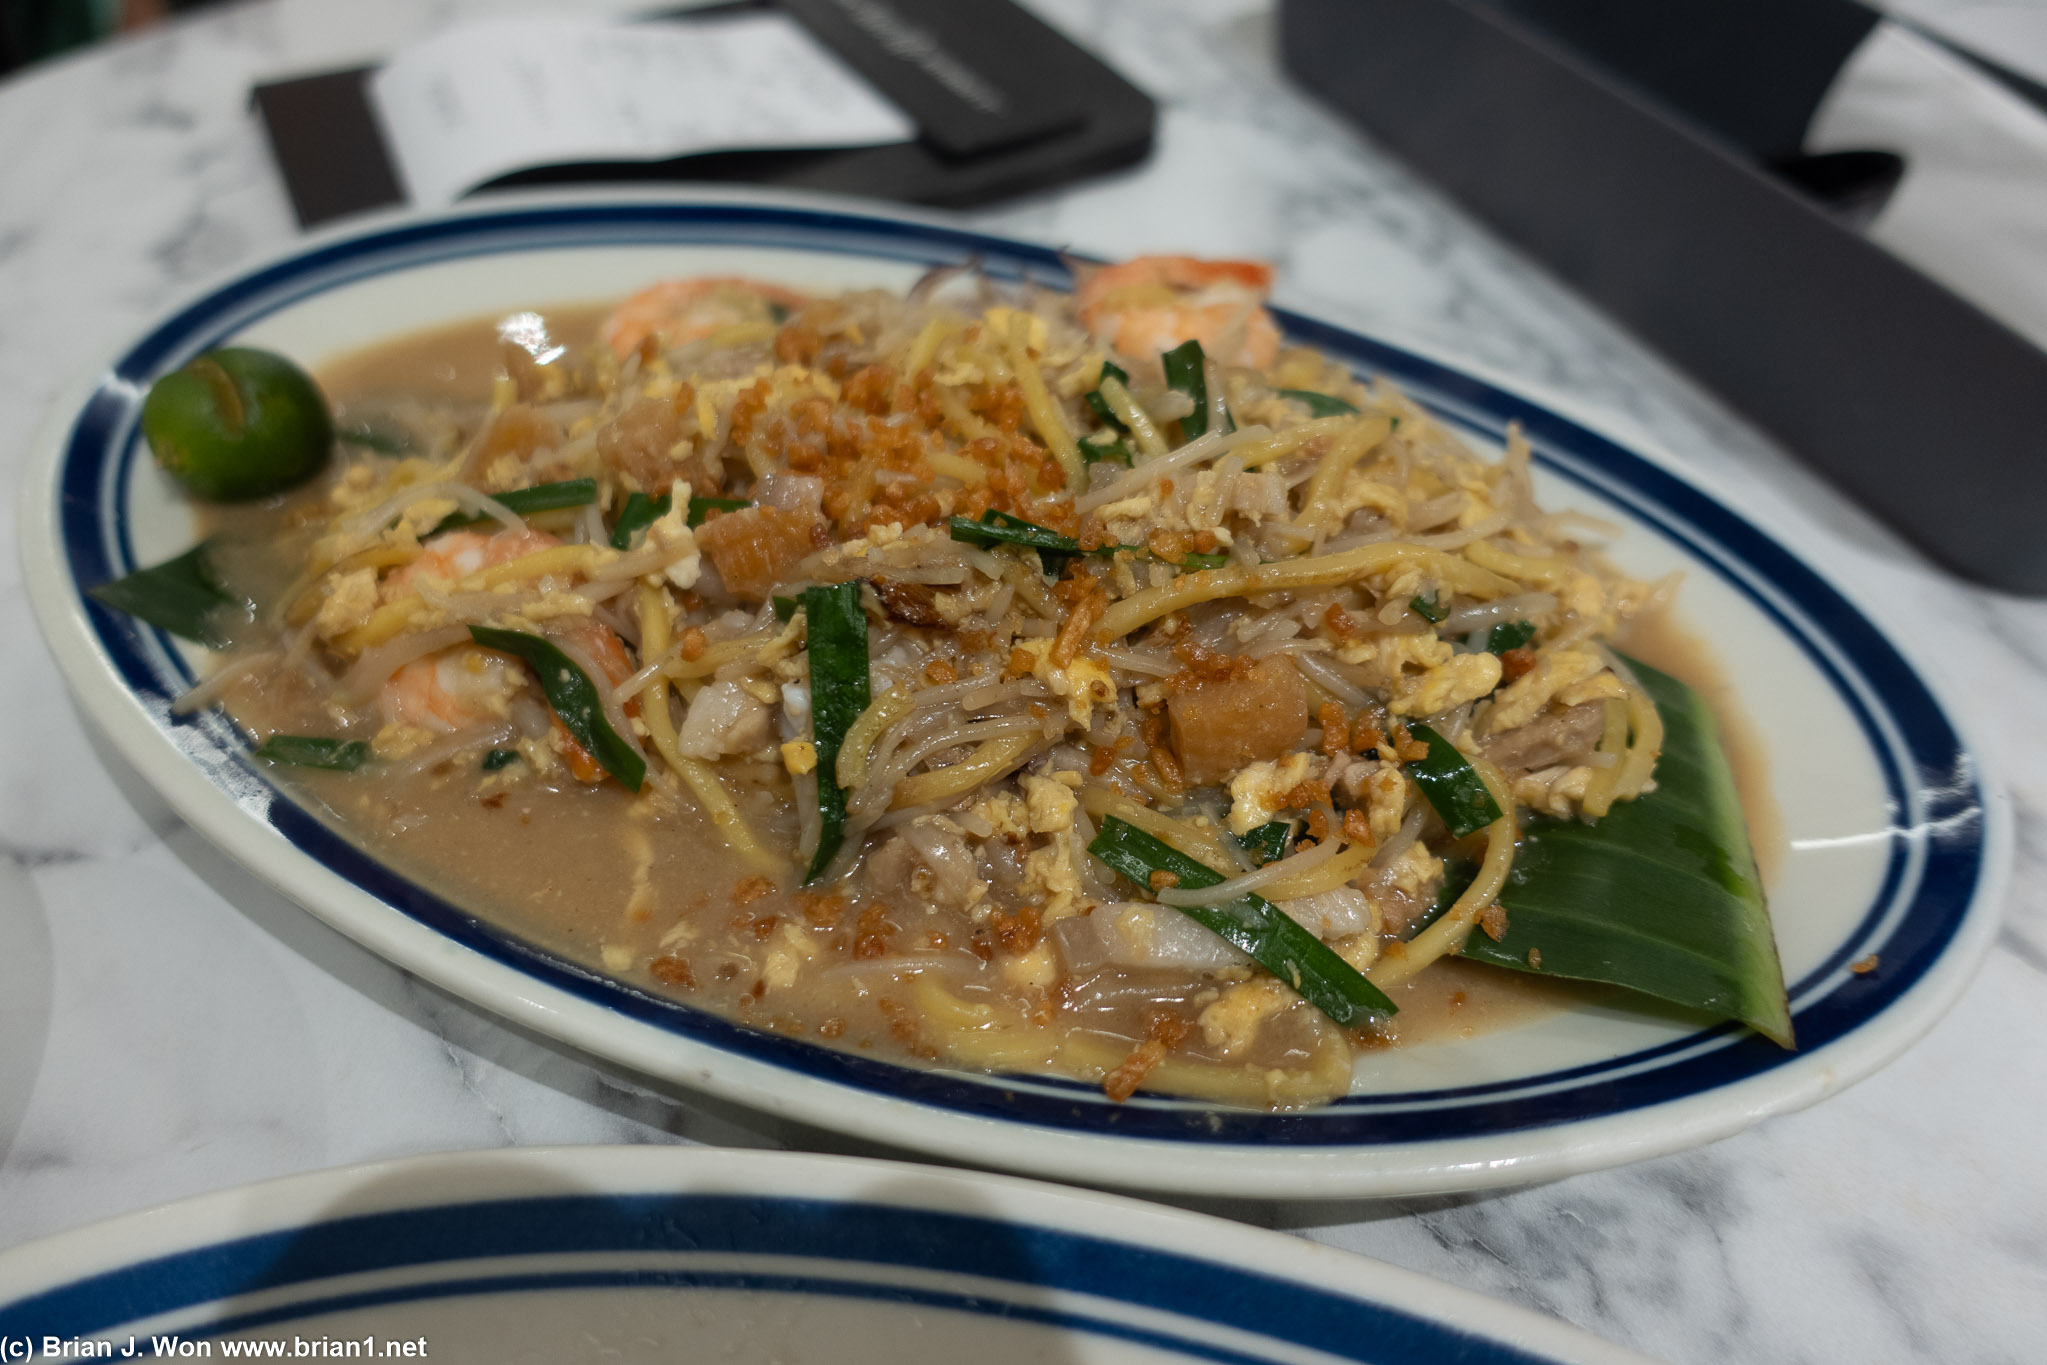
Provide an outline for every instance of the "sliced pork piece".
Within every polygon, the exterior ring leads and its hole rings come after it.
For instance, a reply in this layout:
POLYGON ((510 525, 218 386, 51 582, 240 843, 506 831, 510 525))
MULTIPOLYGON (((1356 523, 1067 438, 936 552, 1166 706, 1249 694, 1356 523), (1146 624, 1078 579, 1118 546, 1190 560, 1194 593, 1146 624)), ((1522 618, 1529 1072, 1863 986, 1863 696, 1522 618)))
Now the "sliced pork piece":
POLYGON ((1510 777, 1560 764, 1581 765, 1593 751, 1604 730, 1604 703, 1590 702, 1572 707, 1547 711, 1526 724, 1485 740, 1484 749, 1488 759, 1510 777))

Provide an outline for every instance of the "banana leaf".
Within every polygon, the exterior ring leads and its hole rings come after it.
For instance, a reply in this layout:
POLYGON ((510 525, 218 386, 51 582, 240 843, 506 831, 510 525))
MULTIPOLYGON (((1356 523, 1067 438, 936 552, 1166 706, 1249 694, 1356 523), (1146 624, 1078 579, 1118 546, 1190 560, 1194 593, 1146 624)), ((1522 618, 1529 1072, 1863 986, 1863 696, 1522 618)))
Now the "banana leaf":
POLYGON ((1666 733, 1652 792, 1615 806, 1596 824, 1538 818, 1528 823, 1501 901, 1507 912, 1507 930, 1500 941, 1474 930, 1462 948, 1464 958, 1517 970, 1617 985, 1747 1025, 1786 1048, 1794 1045, 1786 992, 1757 867, 1717 728, 1703 699, 1686 684, 1632 660, 1631 665, 1659 709, 1666 733))

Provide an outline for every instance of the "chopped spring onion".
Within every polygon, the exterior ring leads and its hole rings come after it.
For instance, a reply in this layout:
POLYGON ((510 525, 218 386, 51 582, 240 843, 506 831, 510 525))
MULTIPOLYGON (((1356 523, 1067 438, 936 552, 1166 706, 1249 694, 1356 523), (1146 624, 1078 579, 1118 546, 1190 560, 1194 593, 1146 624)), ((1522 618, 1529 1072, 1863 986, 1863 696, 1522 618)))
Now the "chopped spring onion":
POLYGON ((1127 445, 1120 436, 1112 433, 1105 433, 1094 437, 1081 438, 1077 443, 1084 464, 1089 465, 1106 462, 1128 466, 1133 463, 1133 457, 1127 445))
POLYGON ((1440 623, 1448 617, 1448 611, 1440 605, 1439 599, 1435 594, 1427 596, 1418 595, 1410 599, 1409 607, 1419 615, 1432 623, 1440 623))
POLYGON ((1297 827, 1293 820, 1277 819, 1253 829, 1236 841, 1253 859, 1258 867, 1278 860, 1287 855, 1295 836, 1297 827))
POLYGON ((791 619, 801 603, 795 598, 775 594, 770 599, 772 610, 777 621, 786 622, 791 619))
POLYGON ((87 595, 105 606, 137 618, 177 636, 219 648, 229 643, 223 629, 229 609, 237 605, 215 574, 209 558, 210 541, 165 562, 87 589, 87 595))
MULTIPOLYGON (((523 516, 585 505, 596 500, 597 490, 594 478, 582 478, 548 483, 491 495, 494 499, 516 515, 523 516)), ((426 534, 430 536, 454 529, 480 524, 491 519, 486 514, 450 513, 426 534)))
POLYGON ((1485 828, 1502 818, 1502 811, 1469 761, 1448 740, 1428 725, 1417 724, 1410 727, 1410 733, 1429 747, 1427 756, 1407 763, 1405 771, 1423 792, 1453 836, 1461 838, 1485 828))
POLYGON ((843 844, 847 819, 846 793, 836 780, 837 762, 847 731, 870 703, 869 651, 866 615, 861 606, 859 581, 805 589, 801 601, 806 616, 813 744, 817 755, 816 774, 820 829, 818 845, 803 879, 806 884, 817 880, 843 844))
POLYGON ((692 496, 686 514, 687 525, 693 528, 702 525, 711 510, 730 511, 741 510, 751 505, 746 499, 692 496))
POLYGON ((475 643, 519 657, 532 668, 552 709, 570 734, 597 763, 629 790, 638 792, 645 781, 646 765, 643 755, 611 727, 594 682, 555 645, 535 634, 474 625, 468 630, 475 643))
POLYGON ((664 493, 655 498, 638 491, 629 494, 621 508, 610 536, 610 545, 621 552, 630 549, 633 536, 667 514, 672 505, 671 495, 664 493))
POLYGON ((1487 640, 1487 651, 1498 655, 1524 646, 1531 641, 1536 633, 1536 626, 1526 619, 1492 625, 1487 640))
POLYGON ((1279 389, 1275 391, 1278 395, 1300 403, 1307 407, 1314 418, 1321 418, 1357 414, 1360 410, 1355 405, 1334 396, 1314 391, 1297 389, 1279 389))
POLYGON ((1129 377, 1127 372, 1112 362, 1105 362, 1102 366, 1096 389, 1088 391, 1084 400, 1090 409, 1116 432, 1127 432, 1128 428, 1099 391, 1099 385, 1103 380, 1112 379, 1127 386, 1129 377))
POLYGON ((362 740, 346 741, 327 737, 273 734, 252 752, 257 757, 299 766, 342 772, 354 772, 370 757, 370 746, 362 740))
POLYGON ((1223 568, 1229 563, 1229 555, 1225 552, 1201 553, 1192 552, 1185 554, 1176 564, 1184 573, 1223 568))
MULTIPOLYGON (((1162 362, 1168 387, 1186 394, 1194 404, 1193 412, 1180 419, 1184 439, 1190 441, 1208 432, 1208 392, 1205 354, 1198 339, 1190 339, 1162 355, 1162 362)), ((1225 409, 1223 432, 1234 430, 1234 423, 1225 409)))
POLYGON ((520 758, 519 750, 509 748, 494 748, 485 754, 481 762, 481 768, 485 771, 496 771, 508 766, 520 758))
MULTIPOLYGON (((1396 1006, 1352 966, 1297 922, 1262 897, 1248 893, 1233 901, 1213 906, 1175 907, 1245 952, 1341 1026, 1348 1026, 1397 1013, 1396 1006)), ((1108 816, 1088 851, 1140 887, 1149 888, 1154 872, 1170 873, 1179 888, 1211 887, 1225 880, 1221 874, 1115 817, 1108 816)))

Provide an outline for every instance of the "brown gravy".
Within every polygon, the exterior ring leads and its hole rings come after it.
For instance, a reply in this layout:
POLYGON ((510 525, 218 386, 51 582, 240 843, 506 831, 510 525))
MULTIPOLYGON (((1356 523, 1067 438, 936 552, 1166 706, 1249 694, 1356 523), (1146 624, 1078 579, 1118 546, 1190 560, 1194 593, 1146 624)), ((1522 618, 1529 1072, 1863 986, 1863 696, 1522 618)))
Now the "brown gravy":
MULTIPOLYGON (((339 827, 401 873, 564 958, 758 1026, 849 1047, 932 1058, 937 1055, 904 1020, 906 984, 879 984, 871 973, 828 970, 809 980, 801 1009, 784 1006, 761 984, 791 930, 841 946, 858 931, 853 911, 832 895, 789 894, 763 887, 686 800, 636 801, 612 783, 596 788, 503 780, 464 765, 444 765, 423 775, 292 773, 291 778, 339 827), (689 964, 664 978, 644 964, 666 955, 689 964)), ((391 395, 460 402, 486 401, 500 364, 495 320, 480 319, 442 327, 337 358, 318 373, 341 421, 391 395)), ((1602 997, 1602 990, 1449 961, 1395 992, 1401 1013, 1375 1042, 1463 1038, 1514 1026, 1602 997)), ((1734 691, 1705 646, 1666 614, 1632 628, 1627 650, 1694 683, 1710 700, 1729 749, 1766 884, 1781 861, 1783 842, 1763 748, 1737 706, 1734 691)), ((234 713, 261 730, 305 731, 326 728, 312 696, 253 684, 228 694, 234 713)), ((601 309, 576 305, 542 310, 555 339, 574 344, 594 336, 601 309)), ((753 788, 749 818, 769 827, 787 823, 786 796, 753 788)), ((906 956, 958 948, 902 923, 891 952, 906 956)), ((1298 1062, 1311 1041, 1281 1035, 1258 1060, 1267 1066, 1298 1062)), ((986 988, 940 971, 939 976, 971 1004, 986 988)), ((1104 1036, 1140 1037, 1140 1022, 1111 1018, 1104 1036)), ((229 526, 253 528, 268 512, 234 514, 229 526)))

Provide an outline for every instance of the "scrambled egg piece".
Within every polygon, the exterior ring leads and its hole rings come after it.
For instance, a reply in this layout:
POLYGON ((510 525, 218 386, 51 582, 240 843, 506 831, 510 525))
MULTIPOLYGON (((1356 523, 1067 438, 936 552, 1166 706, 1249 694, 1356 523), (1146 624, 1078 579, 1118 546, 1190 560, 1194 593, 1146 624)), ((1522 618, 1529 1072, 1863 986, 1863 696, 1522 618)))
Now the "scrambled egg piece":
POLYGON ((1426 900, 1443 877, 1443 862, 1418 841, 1409 847, 1388 866, 1391 886, 1417 900, 1426 900))
POLYGON ((1486 720, 1486 732, 1495 734, 1514 729, 1534 719, 1559 692, 1589 679, 1606 667, 1598 656, 1585 651, 1557 650, 1542 656, 1532 670, 1502 690, 1486 720))
POLYGON ((1409 668, 1430 670, 1449 662, 1455 655, 1454 647, 1431 632, 1409 634, 1391 634, 1346 644, 1337 649, 1337 657, 1343 662, 1367 669, 1369 686, 1389 690, 1399 685, 1409 668))
POLYGON ((1297 997, 1291 989, 1274 977, 1262 976, 1230 987, 1212 1004, 1202 1011, 1198 1020, 1205 1042, 1226 1056, 1234 1056, 1251 1046, 1266 1021, 1288 1009, 1297 997))
POLYGON ((1036 776, 1025 776, 1022 781, 1027 806, 1029 830, 1036 833, 1057 833, 1070 829, 1078 802, 1072 790, 1064 784, 1051 778, 1036 776))
POLYGON ((1560 690, 1556 695, 1556 701, 1565 706, 1574 706, 1595 700, 1624 698, 1625 690, 1619 678, 1609 670, 1598 673, 1584 681, 1560 690))
POLYGON ((1389 709, 1397 715, 1432 716, 1487 695, 1499 684, 1502 674, 1502 663, 1498 656, 1488 651, 1457 655, 1417 676, 1404 678, 1394 687, 1389 709))
POLYGON ((1006 980, 1015 986, 1040 990, 1049 989, 1059 978, 1060 964, 1049 941, 1042 940, 1027 953, 1003 957, 1000 968, 1006 980))
POLYGON ((817 755, 814 743, 807 740, 793 740, 781 744, 779 748, 785 769, 793 776, 801 776, 815 770, 817 763, 817 755))
POLYGON ((379 604, 376 568, 364 568, 329 578, 325 585, 326 596, 314 619, 315 634, 321 639, 326 640, 367 623, 379 604))
POLYGON ((1512 789, 1515 799, 1531 809, 1560 818, 1571 818, 1575 816, 1594 771, 1590 766, 1566 767, 1559 765, 1522 775, 1513 782, 1512 789))
POLYGON ((1079 910, 1083 889, 1073 858, 1072 847, 1068 839, 1055 837, 1050 843, 1029 853, 1026 858, 1021 890, 1024 897, 1042 902, 1042 920, 1049 922, 1070 916, 1079 910))
POLYGON ((1025 804, 1019 797, 1006 793, 996 793, 973 807, 973 813, 992 827, 992 837, 1006 837, 1023 838, 1028 834, 1030 826, 1025 804))
POLYGON ((688 590, 694 587, 701 573, 701 553, 697 550, 694 532, 686 523, 691 487, 679 479, 671 486, 671 510, 648 526, 644 546, 661 551, 669 560, 660 572, 677 590, 688 590))
POLYGON ((774 947, 767 956, 761 978, 768 988, 780 990, 794 985, 804 964, 818 955, 819 947, 794 923, 785 921, 779 926, 774 947))
POLYGON ((1286 808, 1286 796, 1309 777, 1315 762, 1315 755, 1300 751, 1277 761, 1264 760, 1248 765, 1232 777, 1227 785, 1233 803, 1228 821, 1230 831, 1240 837, 1273 819, 1279 811, 1286 808))
POLYGON ((1408 781, 1395 764, 1382 761, 1364 782, 1365 807, 1370 828, 1375 842, 1382 845, 1397 834, 1406 812, 1408 796, 1408 781))
POLYGON ((1091 727, 1094 707, 1098 704, 1114 709, 1118 695, 1113 673, 1103 663, 1084 654, 1077 657, 1063 669, 1053 664, 1050 657, 1055 641, 1050 639, 1019 640, 1016 647, 1032 657, 1031 675, 1042 681, 1055 696, 1065 698, 1072 721, 1084 730, 1091 727))

